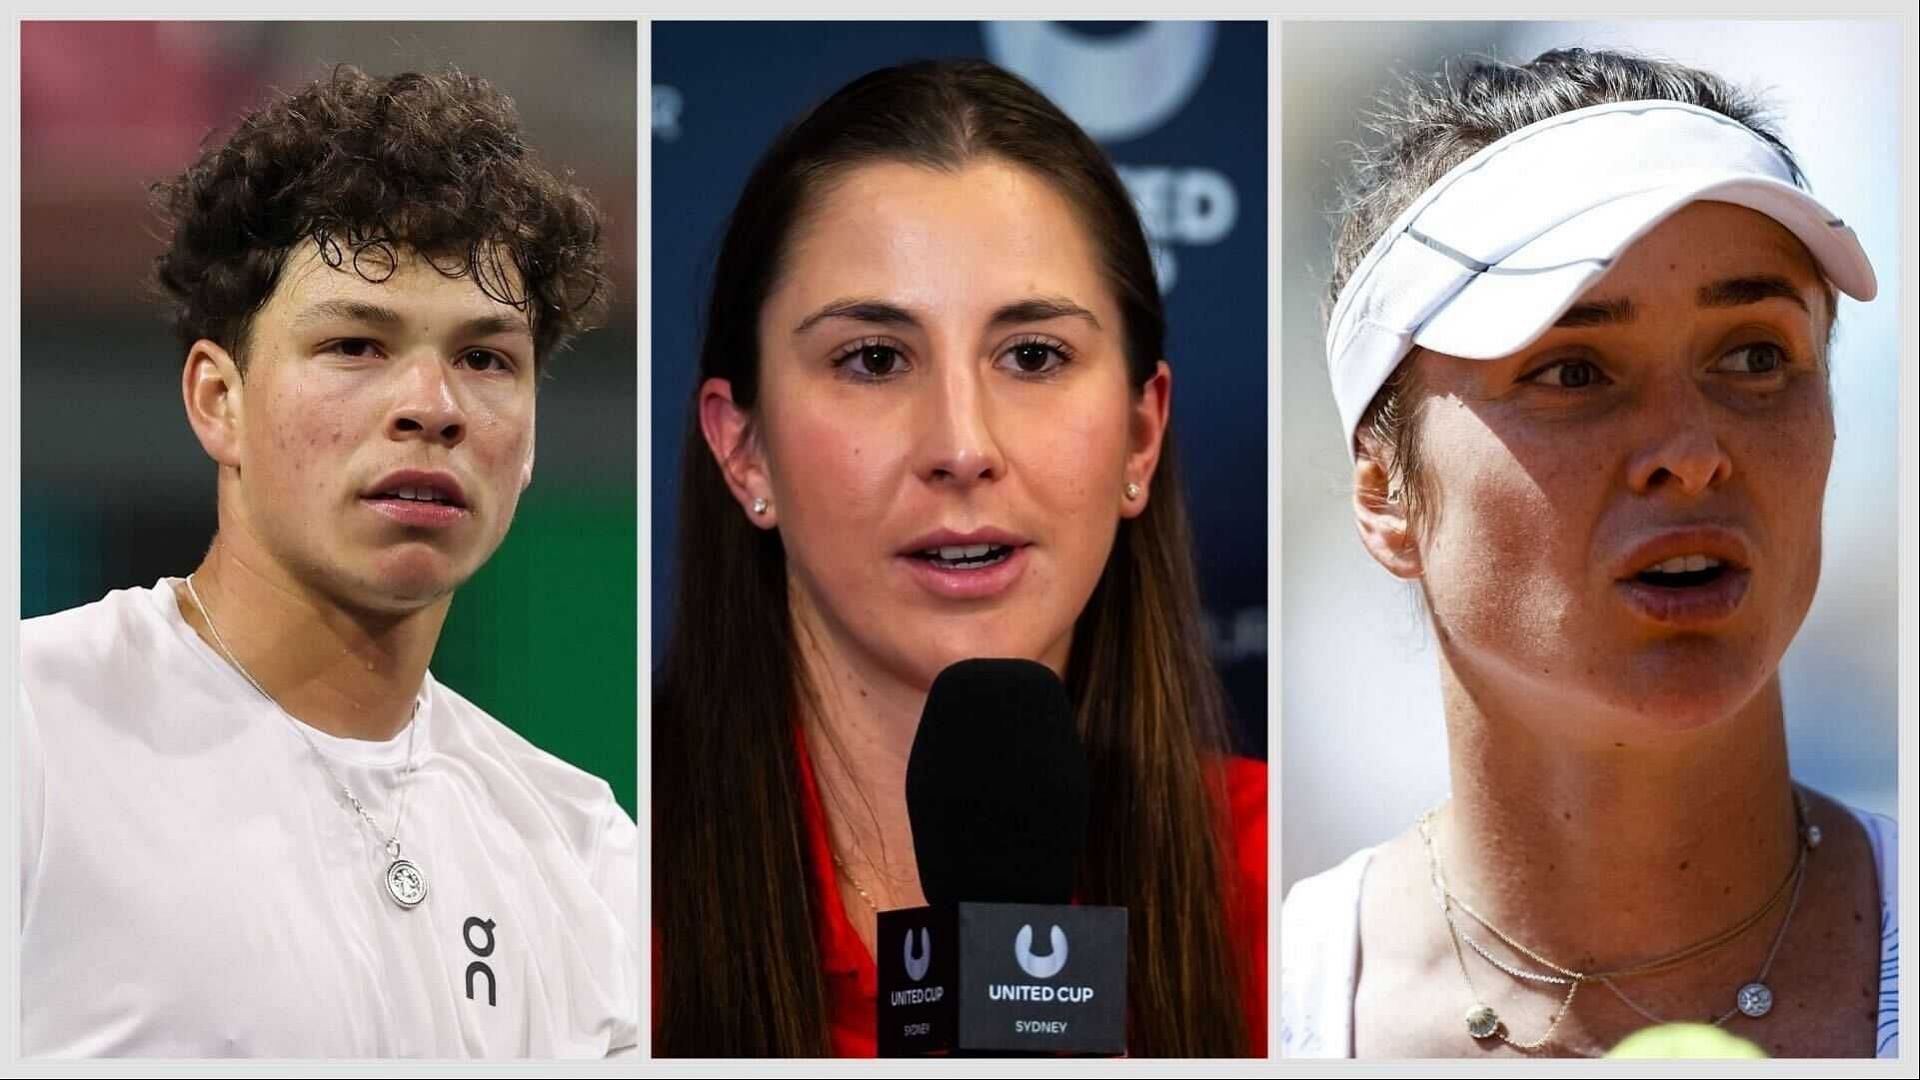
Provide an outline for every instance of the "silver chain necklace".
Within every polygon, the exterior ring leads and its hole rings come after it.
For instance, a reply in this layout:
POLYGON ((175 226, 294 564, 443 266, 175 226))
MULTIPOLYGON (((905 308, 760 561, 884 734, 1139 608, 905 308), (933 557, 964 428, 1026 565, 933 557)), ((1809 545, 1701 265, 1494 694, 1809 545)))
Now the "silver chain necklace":
POLYGON ((1774 996, 1766 981, 1783 942, 1802 891, 1810 852, 1821 844, 1821 830, 1808 822, 1804 797, 1795 792, 1799 844, 1795 864, 1766 903, 1735 925, 1703 941, 1649 961, 1613 971, 1582 972, 1557 964, 1498 929, 1451 891, 1444 878, 1436 840, 1432 836, 1435 811, 1430 810, 1419 820, 1419 830, 1429 856, 1432 881, 1459 969, 1471 995, 1478 997, 1461 948, 1462 941, 1485 961, 1510 977, 1523 982, 1566 987, 1566 992, 1541 1036, 1530 1040, 1517 1040, 1491 1006, 1477 1000, 1466 1016, 1467 1029, 1476 1041, 1495 1037, 1524 1052, 1538 1051, 1549 1043, 1583 983, 1598 983, 1637 1014, 1657 1025, 1671 1022, 1635 1001, 1616 982, 1620 979, 1665 970, 1723 947, 1753 928, 1787 896, 1786 910, 1757 976, 1737 990, 1734 1005, 1708 1022, 1721 1027, 1737 1014, 1757 1019, 1771 1011, 1774 996), (1551 973, 1528 971, 1500 960, 1456 923, 1455 910, 1463 912, 1506 945, 1551 973))
POLYGON ((292 716, 238 660, 221 635, 190 574, 185 580, 187 590, 206 623, 215 643, 229 664, 292 726, 351 809, 379 836, 384 836, 384 846, 389 862, 383 876, 386 893, 394 903, 404 909, 416 908, 427 896, 427 884, 423 873, 414 862, 401 857, 401 846, 397 836, 405 810, 415 766, 414 749, 418 726, 419 699, 416 695, 409 723, 408 745, 399 802, 392 831, 384 830, 366 808, 341 779, 302 722, 292 716))

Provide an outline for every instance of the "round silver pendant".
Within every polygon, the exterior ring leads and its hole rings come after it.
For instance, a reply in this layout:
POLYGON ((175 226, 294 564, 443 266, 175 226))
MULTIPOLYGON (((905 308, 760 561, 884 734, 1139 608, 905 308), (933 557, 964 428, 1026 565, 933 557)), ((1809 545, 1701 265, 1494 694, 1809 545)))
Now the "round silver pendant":
POLYGON ((1759 1018, 1765 1016, 1773 1007, 1773 993, 1767 985, 1761 982, 1755 981, 1744 985, 1737 991, 1736 1004, 1740 1012, 1751 1018, 1759 1018))
POLYGON ((1477 1040, 1489 1038, 1497 1033, 1500 1023, 1497 1013, 1490 1007, 1484 1004, 1477 1004, 1466 1013, 1465 1020, 1468 1031, 1477 1040))
POLYGON ((422 902, 427 894, 427 885, 423 874, 415 864, 405 859, 394 859, 387 868, 385 875, 386 888, 393 901, 403 908, 413 908, 422 902))

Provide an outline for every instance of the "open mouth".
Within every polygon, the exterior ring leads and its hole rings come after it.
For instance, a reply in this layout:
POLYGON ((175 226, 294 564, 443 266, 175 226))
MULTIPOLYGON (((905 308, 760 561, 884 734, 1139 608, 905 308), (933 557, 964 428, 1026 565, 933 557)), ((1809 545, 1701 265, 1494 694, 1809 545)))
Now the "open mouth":
POLYGON ((1643 617, 1670 628, 1708 629, 1733 616, 1741 607, 1753 577, 1751 569, 1729 559, 1696 551, 1668 556, 1616 581, 1620 597, 1643 617))
POLYGON ((394 471, 374 483, 362 496, 362 504, 389 521, 409 529, 441 529, 455 526, 470 519, 472 512, 465 500, 463 489, 453 475, 445 472, 408 469, 394 471))
POLYGON ((943 570, 971 570, 987 568, 1003 562, 1011 556, 1014 549, 1007 545, 981 543, 983 544, 941 546, 915 552, 913 556, 943 570))
POLYGON ((376 501, 389 500, 435 504, 462 508, 463 503, 450 493, 430 486, 405 485, 371 495, 369 498, 376 501))
POLYGON ((947 529, 924 533, 907 541, 895 550, 894 565, 905 568, 908 580, 942 601, 984 602, 1007 594, 1024 576, 1034 545, 1029 537, 994 526, 976 524, 964 529, 947 529))
POLYGON ((1732 567, 1717 558, 1698 554, 1691 554, 1669 558, 1636 574, 1633 579, 1639 583, 1665 589, 1683 590, 1713 585, 1729 573, 1732 567))

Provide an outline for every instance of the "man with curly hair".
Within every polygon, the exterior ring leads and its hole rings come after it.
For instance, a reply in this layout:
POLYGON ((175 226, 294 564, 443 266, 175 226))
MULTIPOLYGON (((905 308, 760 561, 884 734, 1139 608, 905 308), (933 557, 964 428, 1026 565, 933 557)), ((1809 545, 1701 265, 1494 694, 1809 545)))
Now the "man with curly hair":
POLYGON ((638 1024, 637 832, 604 783, 542 752, 431 676, 427 669, 454 593, 501 544, 534 466, 536 385, 543 365, 606 306, 597 212, 585 192, 550 173, 523 142, 512 103, 486 82, 455 73, 375 79, 349 68, 246 117, 232 135, 155 193, 173 233, 156 269, 185 354, 180 386, 189 424, 217 468, 218 532, 196 571, 23 624, 20 723, 22 1049, 33 1056, 585 1056, 633 1049, 638 1024))

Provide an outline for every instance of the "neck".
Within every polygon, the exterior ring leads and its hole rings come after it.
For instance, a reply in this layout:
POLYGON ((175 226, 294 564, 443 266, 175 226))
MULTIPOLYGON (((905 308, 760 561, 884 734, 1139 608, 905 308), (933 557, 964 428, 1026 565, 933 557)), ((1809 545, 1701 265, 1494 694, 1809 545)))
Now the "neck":
POLYGON ((1571 731, 1597 728, 1562 710, 1542 724, 1536 711, 1494 708, 1442 662, 1453 797, 1435 829, 1448 886, 1494 924, 1559 964, 1590 971, 1622 967, 1687 946, 1728 928, 1769 900, 1796 862, 1798 837, 1777 677, 1734 714, 1694 731, 1672 734, 1638 744, 1570 738, 1571 731))
POLYGON ((804 701, 807 743, 826 816, 831 846, 843 864, 842 879, 850 877, 879 910, 923 905, 905 793, 906 768, 927 691, 882 678, 844 659, 848 651, 836 648, 832 637, 821 629, 795 594, 796 637, 810 700, 804 701))
POLYGON ((271 563, 229 542, 220 534, 193 576, 194 590, 207 609, 197 607, 184 587, 175 591, 181 613, 201 638, 256 681, 288 715, 328 735, 365 740, 389 740, 406 728, 448 610, 447 598, 403 615, 353 611, 293 579, 271 563))

